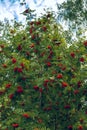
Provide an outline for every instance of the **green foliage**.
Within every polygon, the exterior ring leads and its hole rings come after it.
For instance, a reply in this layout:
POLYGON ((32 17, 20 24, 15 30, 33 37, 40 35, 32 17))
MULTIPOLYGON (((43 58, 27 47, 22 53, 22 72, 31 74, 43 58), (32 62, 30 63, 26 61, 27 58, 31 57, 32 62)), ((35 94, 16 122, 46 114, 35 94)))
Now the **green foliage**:
POLYGON ((57 130, 73 130, 71 129, 80 130, 87 130, 87 104, 85 104, 87 92, 87 87, 85 67, 87 64, 87 41, 80 40, 74 44, 68 46, 64 37, 64 33, 62 27, 56 23, 53 13, 49 12, 41 17, 32 21, 28 21, 26 27, 20 30, 19 27, 13 28, 9 28, 7 40, 1 40, 0 43, 0 101, 0 105, 1 119, 0 130, 15 130, 13 129, 21 130, 40 130, 44 129, 57 130))
POLYGON ((71 32, 71 35, 69 40, 71 40, 71 43, 73 39, 72 38, 73 35, 75 35, 75 37, 79 39, 79 38, 84 36, 85 35, 85 31, 87 31, 86 27, 87 25, 87 15, 86 17, 87 13, 87 1, 85 0, 68 0, 66 1, 65 1, 61 4, 57 4, 58 10, 58 18, 59 22, 61 22, 65 21, 67 26, 68 26, 68 31, 67 38, 69 34, 70 35, 71 32))

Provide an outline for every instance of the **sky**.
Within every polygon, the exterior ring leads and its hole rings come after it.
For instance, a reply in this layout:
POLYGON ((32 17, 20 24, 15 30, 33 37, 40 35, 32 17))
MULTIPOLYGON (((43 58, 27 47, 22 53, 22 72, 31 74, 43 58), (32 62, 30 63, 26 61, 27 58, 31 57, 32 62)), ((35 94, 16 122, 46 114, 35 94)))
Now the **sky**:
POLYGON ((22 6, 19 4, 23 2, 23 0, 0 0, 0 21, 2 21, 6 18, 9 20, 16 19, 18 21, 23 21, 21 22, 25 21, 25 17, 21 14, 25 9, 29 7, 31 9, 36 10, 37 17, 38 16, 40 16, 43 11, 44 8, 52 8, 52 10, 56 12, 57 10, 56 2, 57 3, 61 3, 65 0, 25 0, 26 4, 23 5, 25 6, 22 6))

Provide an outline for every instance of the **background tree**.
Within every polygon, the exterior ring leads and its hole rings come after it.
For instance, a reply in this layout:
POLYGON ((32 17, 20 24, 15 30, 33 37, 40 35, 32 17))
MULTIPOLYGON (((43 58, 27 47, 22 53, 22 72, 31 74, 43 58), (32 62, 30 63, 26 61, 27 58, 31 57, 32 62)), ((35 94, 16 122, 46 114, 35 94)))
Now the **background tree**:
MULTIPOLYGON (((67 35, 68 35, 68 39, 71 43, 73 39, 73 35, 74 36, 78 39, 78 37, 83 37, 86 31, 87 31, 86 26, 87 28, 87 1, 85 0, 67 0, 65 1, 61 4, 57 4, 58 10, 58 20, 61 24, 61 22, 65 22, 65 27, 67 24, 69 32, 67 35)), ((67 31, 66 32, 67 34, 67 31)))

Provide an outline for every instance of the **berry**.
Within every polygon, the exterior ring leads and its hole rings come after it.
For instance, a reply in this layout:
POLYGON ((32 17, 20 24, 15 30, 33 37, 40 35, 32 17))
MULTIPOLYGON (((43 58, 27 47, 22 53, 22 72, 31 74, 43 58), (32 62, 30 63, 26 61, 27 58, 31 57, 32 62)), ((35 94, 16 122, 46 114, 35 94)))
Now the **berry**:
POLYGON ((75 57, 75 53, 73 52, 71 52, 70 55, 73 59, 75 57))
POLYGON ((17 60, 14 58, 12 58, 12 62, 13 64, 16 63, 17 60))
POLYGON ((34 90, 39 90, 39 87, 38 86, 34 86, 34 90))
POLYGON ((65 82, 62 82, 62 87, 67 87, 69 85, 65 82))
POLYGON ((16 128, 20 125, 16 123, 11 125, 14 126, 12 127, 16 128))
POLYGON ((9 84, 6 84, 6 88, 10 88, 11 86, 10 82, 9 84))
POLYGON ((51 62, 48 62, 46 63, 49 68, 51 66, 51 62))
POLYGON ((78 130, 83 130, 83 126, 81 125, 79 125, 78 128, 78 130))
POLYGON ((63 78, 63 75, 62 74, 58 74, 57 77, 59 79, 63 78))
POLYGON ((84 46, 87 46, 87 40, 83 42, 84 46))
POLYGON ((29 118, 30 117, 29 114, 25 113, 22 115, 22 116, 26 118, 29 118))
POLYGON ((80 59, 80 62, 84 62, 84 58, 82 56, 80 59))
POLYGON ((68 128, 68 130, 72 130, 73 129, 72 125, 69 125, 68 128))

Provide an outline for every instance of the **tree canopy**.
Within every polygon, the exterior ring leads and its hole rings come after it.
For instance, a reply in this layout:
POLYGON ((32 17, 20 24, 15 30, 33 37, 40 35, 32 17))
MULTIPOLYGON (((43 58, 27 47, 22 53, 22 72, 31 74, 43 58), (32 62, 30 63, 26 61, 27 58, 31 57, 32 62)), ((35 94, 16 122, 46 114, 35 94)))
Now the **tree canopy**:
POLYGON ((87 32, 86 26, 87 28, 87 1, 85 0, 67 0, 65 1, 61 4, 59 4, 61 5, 57 4, 58 10, 58 20, 62 22, 65 21, 67 26, 68 26, 69 30, 68 36, 71 31, 71 36, 70 36, 72 40, 72 37, 75 33, 77 38, 79 37, 77 36, 81 36, 83 37, 86 30, 87 32))
POLYGON ((29 15, 26 12, 27 17, 26 21, 26 25, 24 27, 21 23, 14 22, 13 26, 4 26, 8 30, 5 29, 1 40, 0 41, 0 112, 0 116, 1 120, 0 129, 3 130, 44 130, 42 129, 51 130, 87 130, 87 103, 86 105, 87 98, 87 68, 86 70, 87 62, 87 41, 83 38, 77 40, 79 41, 74 41, 74 44, 68 44, 62 26, 58 24, 55 18, 55 13, 46 11, 46 14, 42 15, 40 18, 28 19, 29 15))

